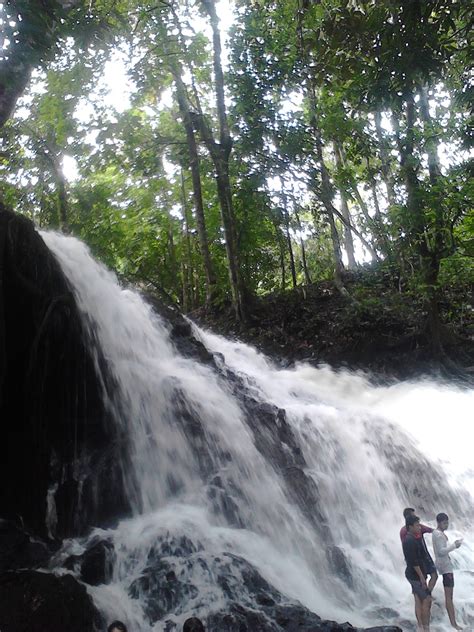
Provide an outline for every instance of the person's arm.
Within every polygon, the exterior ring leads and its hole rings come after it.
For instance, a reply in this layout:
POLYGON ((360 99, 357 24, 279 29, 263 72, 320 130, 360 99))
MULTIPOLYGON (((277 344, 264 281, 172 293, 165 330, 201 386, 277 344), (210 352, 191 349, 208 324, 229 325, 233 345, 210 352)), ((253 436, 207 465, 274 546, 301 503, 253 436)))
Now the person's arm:
POLYGON ((421 528, 421 534, 423 535, 426 533, 431 534, 434 530, 434 529, 426 525, 420 524, 421 528))
POLYGON ((407 535, 407 530, 406 526, 403 526, 400 531, 400 538, 402 543, 403 543, 407 535))
POLYGON ((420 566, 414 566, 414 569, 418 576, 421 584, 423 588, 427 589, 427 584, 426 579, 424 575, 421 570, 420 566))
POLYGON ((433 536, 432 540, 434 552, 436 557, 440 557, 447 556, 450 552, 454 551, 457 547, 455 542, 448 545, 447 540, 443 534, 436 530, 433 532, 433 536))

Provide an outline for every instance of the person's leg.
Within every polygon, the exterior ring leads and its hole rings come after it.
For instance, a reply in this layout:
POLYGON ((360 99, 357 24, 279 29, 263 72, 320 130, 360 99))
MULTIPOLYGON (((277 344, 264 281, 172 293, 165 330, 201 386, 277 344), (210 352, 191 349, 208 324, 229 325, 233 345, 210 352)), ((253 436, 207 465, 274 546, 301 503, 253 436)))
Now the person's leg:
POLYGON ((428 588, 430 592, 432 591, 436 584, 438 578, 438 574, 435 569, 430 575, 430 580, 428 584, 428 588))
POLYGON ((417 627, 420 632, 423 628, 423 626, 421 614, 421 601, 418 596, 414 593, 415 607, 415 614, 417 623, 417 627))
POLYGON ((421 613, 423 628, 424 632, 430 632, 430 628, 431 606, 432 600, 431 596, 426 596, 422 601, 421 613))
POLYGON ((462 628, 458 625, 456 621, 453 600, 453 587, 444 586, 446 610, 447 610, 450 622, 453 628, 457 630, 462 630, 462 628))
POLYGON ((422 607, 422 603, 420 598, 418 595, 414 593, 413 596, 414 596, 415 604, 415 613, 417 624, 417 629, 421 632, 423 631, 422 607))

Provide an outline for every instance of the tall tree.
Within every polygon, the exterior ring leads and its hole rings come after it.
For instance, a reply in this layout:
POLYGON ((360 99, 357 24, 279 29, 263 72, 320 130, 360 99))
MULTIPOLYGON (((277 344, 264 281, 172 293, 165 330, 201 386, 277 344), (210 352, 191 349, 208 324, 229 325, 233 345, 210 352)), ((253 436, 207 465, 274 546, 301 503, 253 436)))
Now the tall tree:
MULTIPOLYGON (((354 250, 354 244, 352 236, 352 230, 348 227, 352 224, 348 203, 347 196, 345 190, 341 187, 339 191, 341 202, 341 212, 347 222, 344 226, 344 236, 345 248, 348 259, 348 266, 351 270, 356 268, 356 262, 354 250)), ((334 143, 334 153, 336 166, 339 168, 343 168, 342 152, 337 143, 334 143)))
POLYGON ((191 171, 195 214, 199 238, 201 253, 203 260, 206 277, 206 301, 207 307, 211 305, 216 293, 216 278, 210 254, 204 209, 201 179, 200 162, 197 143, 193 123, 193 119, 186 87, 182 78, 180 68, 176 68, 176 64, 172 63, 171 67, 175 83, 178 103, 181 116, 186 133, 187 145, 189 156, 189 166, 191 171))
POLYGON ((225 101, 224 78, 222 67, 222 50, 218 18, 214 0, 201 0, 202 5, 209 17, 213 36, 213 50, 214 84, 218 117, 219 142, 216 141, 202 111, 195 118, 196 123, 213 162, 216 172, 217 187, 222 217, 234 309, 238 320, 246 321, 247 317, 247 304, 246 291, 243 281, 237 235, 237 227, 234 209, 232 188, 229 171, 229 163, 233 143, 229 128, 225 101))

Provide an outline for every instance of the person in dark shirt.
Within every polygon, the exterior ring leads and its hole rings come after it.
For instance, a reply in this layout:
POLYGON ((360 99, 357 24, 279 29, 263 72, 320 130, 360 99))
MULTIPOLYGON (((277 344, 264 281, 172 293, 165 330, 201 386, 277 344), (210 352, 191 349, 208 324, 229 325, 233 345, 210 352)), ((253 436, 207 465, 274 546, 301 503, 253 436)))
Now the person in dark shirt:
MULTIPOLYGON (((435 565, 426 545, 424 538, 424 534, 433 534, 433 528, 420 523, 420 531, 416 538, 422 548, 425 561, 424 565, 427 573, 430 577, 428 587, 431 592, 436 584, 438 578, 438 574, 435 565)), ((404 525, 400 531, 400 537, 402 544, 408 533, 406 526, 404 525)), ((411 515, 415 515, 415 510, 412 508, 406 508, 403 513, 404 519, 411 515)))
POLYGON ((426 561, 423 550, 417 537, 421 532, 421 525, 418 517, 412 514, 406 518, 406 522, 407 534, 402 544, 406 565, 405 575, 412 588, 412 592, 415 599, 415 614, 420 627, 425 632, 429 632, 430 627, 431 605, 432 602, 431 593, 426 580, 427 576, 426 561))

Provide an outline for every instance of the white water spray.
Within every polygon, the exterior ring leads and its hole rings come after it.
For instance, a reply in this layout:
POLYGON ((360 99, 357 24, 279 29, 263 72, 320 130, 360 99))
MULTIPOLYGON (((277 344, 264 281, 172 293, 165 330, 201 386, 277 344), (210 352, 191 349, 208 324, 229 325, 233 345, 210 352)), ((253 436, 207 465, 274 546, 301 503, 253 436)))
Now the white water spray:
MULTIPOLYGON (((288 423, 306 462, 306 473, 316 484, 325 522, 335 545, 344 553, 353 577, 350 585, 334 574, 326 555, 326 544, 297 501, 291 498, 282 476, 256 446, 239 401, 217 370, 180 356, 170 340, 168 327, 135 292, 122 290, 113 275, 93 260, 82 242, 46 232, 43 237, 60 262, 73 287, 79 305, 107 361, 118 390, 108 403, 130 438, 130 490, 136 517, 122 522, 116 530, 99 533, 114 542, 117 557, 112 584, 91 589, 96 602, 108 617, 127 619, 134 631, 151 631, 140 596, 133 595, 132 584, 142 576, 155 542, 186 536, 197 548, 190 553, 203 561, 201 574, 194 565, 188 584, 199 587, 197 593, 191 589, 177 608, 155 623, 153 630, 164 630, 164 620, 181 622, 191 614, 202 614, 225 608, 226 596, 213 579, 214 561, 227 552, 247 559, 278 590, 324 617, 371 625, 383 622, 378 608, 389 607, 398 613, 398 619, 412 620, 412 598, 406 581, 398 533, 403 507, 416 501, 406 495, 411 470, 422 453, 449 480, 448 497, 441 495, 449 505, 456 536, 461 530, 466 542, 453 556, 458 564, 456 598, 460 620, 467 624, 474 622, 474 540, 468 521, 470 507, 465 495, 474 489, 471 464, 473 392, 428 382, 399 384, 391 387, 374 387, 364 376, 303 365, 291 370, 280 370, 250 347, 195 329, 209 351, 223 354, 225 364, 244 382, 252 396, 286 411, 288 423), (218 478, 219 486, 238 509, 238 524, 233 524, 210 492, 218 478), (180 418, 175 417, 179 401, 180 418)), ((422 480, 419 499, 434 512, 422 518, 432 525, 435 511, 447 509, 434 505, 437 490, 422 480)), ((176 573, 184 574, 183 561, 171 550, 169 561, 176 573)), ((444 629, 446 617, 441 610, 435 613, 435 628, 444 629)), ((78 551, 88 543, 70 542, 63 554, 78 551)), ((245 583, 237 577, 243 596, 245 600, 245 583)), ((442 588, 436 587, 435 598, 442 599, 442 588)))

